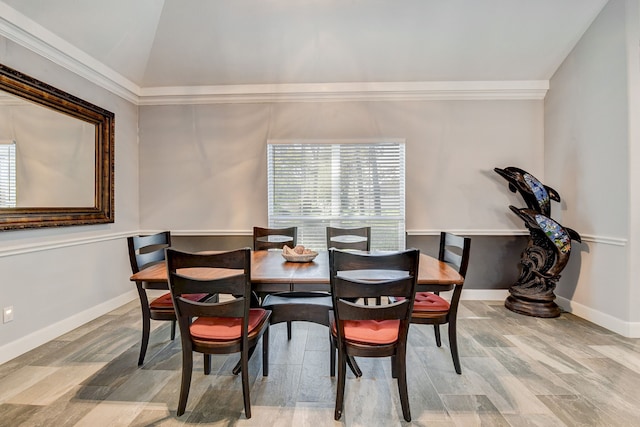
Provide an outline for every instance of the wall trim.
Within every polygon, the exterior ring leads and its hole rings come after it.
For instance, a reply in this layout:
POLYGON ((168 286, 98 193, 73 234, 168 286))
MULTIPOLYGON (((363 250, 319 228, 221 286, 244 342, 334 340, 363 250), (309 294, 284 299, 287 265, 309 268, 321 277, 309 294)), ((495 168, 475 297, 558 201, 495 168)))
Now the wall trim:
POLYGON ((441 231, 445 231, 456 234, 468 236, 514 236, 529 235, 529 232, 525 229, 518 230, 512 229, 410 229, 405 232, 410 236, 440 236, 441 231))
POLYGON ((616 246, 626 246, 629 240, 625 238, 620 238, 608 236, 599 236, 595 235, 581 234, 582 242, 588 242, 604 244, 616 246))
POLYGON ((321 102, 370 101, 413 101, 436 100, 543 100, 549 87, 548 81, 428 81, 426 82, 367 82, 333 83, 282 84, 229 85, 182 87, 150 87, 141 89, 139 105, 206 104, 231 103, 321 102))
MULTIPOLYGON (((135 235, 144 234, 153 234, 164 230, 147 229, 149 230, 138 230, 78 238, 67 238, 35 243, 19 244, 0 248, 0 258, 10 256, 88 244, 124 238, 135 235)), ((474 229, 448 229, 447 231, 457 234, 469 236, 485 236, 489 237, 508 236, 520 236, 529 234, 526 230, 474 229)), ((252 236, 252 230, 212 230, 172 230, 172 236, 252 236)), ((627 239, 605 236, 582 235, 583 242, 588 242, 618 246, 627 246, 627 239)), ((407 230, 407 236, 439 236, 440 230, 433 229, 423 229, 421 230, 407 230)))
POLYGON ((133 288, 131 291, 104 302, 96 305, 62 320, 38 330, 32 333, 10 342, 0 347, 0 364, 4 363, 27 352, 83 325, 138 298, 137 291, 133 288))
POLYGON ((10 256, 62 248, 67 247, 89 244, 106 241, 124 238, 136 234, 135 232, 124 232, 105 235, 101 235, 78 238, 72 238, 60 239, 37 243, 23 244, 4 247, 0 250, 0 257, 10 256))
POLYGON ((557 296, 556 303, 564 310, 575 315, 602 327, 628 338, 640 338, 640 322, 628 322, 600 311, 560 296, 557 296))

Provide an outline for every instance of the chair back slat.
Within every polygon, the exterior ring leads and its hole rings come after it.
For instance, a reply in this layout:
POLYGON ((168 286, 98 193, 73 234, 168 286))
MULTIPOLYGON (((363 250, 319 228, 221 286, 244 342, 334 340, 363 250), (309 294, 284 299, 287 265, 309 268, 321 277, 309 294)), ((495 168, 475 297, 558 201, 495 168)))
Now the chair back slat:
POLYGON ((411 301, 406 299, 390 304, 386 304, 378 306, 366 306, 348 301, 340 298, 337 302, 340 320, 403 320, 410 316, 411 312, 411 301), (370 310, 370 307, 375 308, 370 310))
MULTIPOLYGON (((411 282, 414 278, 409 276, 391 280, 385 280, 375 281, 367 280, 349 279, 338 276, 335 278, 336 284, 336 291, 339 298, 349 299, 358 298, 374 298, 388 296, 404 297, 405 298, 410 296, 411 282)), ((384 270, 375 270, 382 274, 384 270)))
POLYGON ((371 247, 371 227, 367 226, 368 227, 350 228, 326 227, 326 233, 327 249, 331 248, 347 250, 349 249, 353 250, 370 251, 371 247))
POLYGON ((271 228, 253 227, 253 250, 283 249, 284 244, 292 248, 297 245, 297 227, 281 228, 271 228), (270 237, 275 239, 275 241, 269 241, 270 237))
POLYGON ((186 316, 191 318, 196 317, 211 317, 234 318, 240 318, 244 316, 245 305, 245 301, 244 297, 236 298, 232 300, 214 303, 210 302, 196 302, 180 297, 178 297, 176 301, 179 307, 179 311, 186 316))

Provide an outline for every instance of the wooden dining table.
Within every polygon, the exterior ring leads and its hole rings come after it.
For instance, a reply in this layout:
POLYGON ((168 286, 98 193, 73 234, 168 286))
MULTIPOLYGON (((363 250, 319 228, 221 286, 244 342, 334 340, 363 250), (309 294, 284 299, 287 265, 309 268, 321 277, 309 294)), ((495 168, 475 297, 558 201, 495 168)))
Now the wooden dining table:
MULTIPOLYGON (((251 251, 251 275, 252 287, 255 292, 261 293, 296 290, 320 290, 329 291, 329 268, 328 251, 319 251, 317 256, 312 262, 300 263, 286 261, 282 256, 282 252, 277 250, 251 251)), ((425 254, 420 253, 417 291, 445 291, 450 290, 457 284, 463 283, 464 279, 457 271, 447 264, 425 254)), ((130 277, 130 281, 141 281, 146 289, 168 289, 168 277, 165 263, 159 263, 141 270, 130 277)), ((203 279, 207 274, 206 269, 202 269, 203 279)))

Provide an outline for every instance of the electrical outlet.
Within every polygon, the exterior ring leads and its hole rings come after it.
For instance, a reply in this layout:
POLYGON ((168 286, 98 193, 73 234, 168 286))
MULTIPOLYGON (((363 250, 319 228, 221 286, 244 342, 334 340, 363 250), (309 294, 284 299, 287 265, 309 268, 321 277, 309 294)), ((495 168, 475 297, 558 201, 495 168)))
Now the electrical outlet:
POLYGON ((7 323, 13 321, 13 320, 14 313, 13 306, 8 306, 10 307, 5 307, 3 310, 3 323, 7 323))

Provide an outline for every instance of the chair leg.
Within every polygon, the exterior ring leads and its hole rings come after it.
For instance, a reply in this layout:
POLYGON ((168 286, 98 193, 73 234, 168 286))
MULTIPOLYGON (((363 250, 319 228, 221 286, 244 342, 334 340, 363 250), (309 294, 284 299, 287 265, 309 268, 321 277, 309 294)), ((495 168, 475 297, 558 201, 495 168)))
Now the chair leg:
POLYGON ((204 373, 205 375, 209 375, 211 372, 211 366, 212 358, 211 354, 203 354, 204 364, 204 373))
POLYGON ((268 376, 269 370, 269 326, 267 326, 263 334, 262 339, 262 347, 263 375, 264 377, 268 376))
POLYGON ((245 348, 241 353, 241 365, 242 389, 244 401, 244 405, 245 415, 247 419, 251 419, 250 393, 249 381, 248 368, 249 351, 248 352, 245 348))
POLYGON ((336 345, 333 337, 330 331, 329 335, 330 343, 330 375, 331 377, 335 377, 335 373, 336 353, 336 345))
MULTIPOLYGON (((336 344, 334 338, 330 335, 330 376, 333 377, 335 376, 336 352, 336 344)), ((353 356, 346 356, 346 362, 353 373, 355 377, 361 377, 362 373, 358 365, 353 356)))
POLYGON ((346 362, 349 366, 351 370, 356 377, 361 377, 362 373, 358 365, 353 356, 346 356, 346 362))
POLYGON ((397 376, 398 386, 402 410, 404 418, 407 422, 411 422, 411 417, 409 405, 408 391, 407 387, 406 368, 406 356, 405 351, 401 351, 402 354, 399 354, 393 357, 392 356, 392 360, 396 359, 394 365, 397 372, 397 376))
POLYGON ((292 323, 291 321, 287 321, 287 336, 288 340, 291 340, 292 336, 292 323))
POLYGON ((142 334, 141 345, 138 362, 138 366, 143 365, 144 360, 148 346, 150 331, 150 311, 148 305, 142 305, 142 334))
MULTIPOLYGON (((242 358, 240 358, 235 366, 232 371, 233 375, 237 375, 241 372, 242 368, 242 358)), ((256 348, 256 346, 254 346, 249 349, 248 356, 250 360, 256 348)))
POLYGON ((345 355, 343 350, 338 350, 338 378, 335 408, 334 417, 335 421, 340 419, 343 411, 344 397, 345 386, 346 372, 346 366, 347 356, 345 355))
POLYGON ((182 374, 181 387, 178 407, 177 410, 177 416, 183 415, 185 411, 187 402, 192 374, 193 362, 193 355, 191 347, 187 349, 183 348, 183 359, 182 374))
POLYGON ((176 320, 173 320, 171 323, 171 332, 170 337, 172 341, 175 339, 176 329, 176 320))
POLYGON ((435 324, 434 327, 435 336, 437 347, 441 347, 441 336, 440 331, 439 324, 435 324))
POLYGON ((398 374, 397 357, 396 355, 392 355, 391 358, 391 372, 392 378, 398 378, 398 374))
POLYGON ((457 342, 456 323, 455 319, 450 321, 448 325, 448 331, 450 351, 451 351, 453 361, 455 370, 457 374, 461 374, 461 367, 459 357, 457 342))

